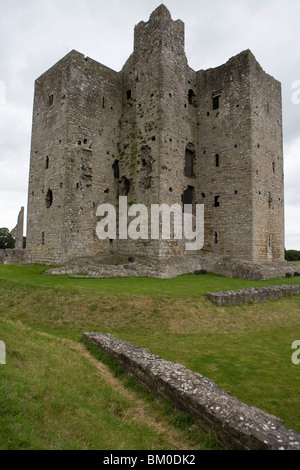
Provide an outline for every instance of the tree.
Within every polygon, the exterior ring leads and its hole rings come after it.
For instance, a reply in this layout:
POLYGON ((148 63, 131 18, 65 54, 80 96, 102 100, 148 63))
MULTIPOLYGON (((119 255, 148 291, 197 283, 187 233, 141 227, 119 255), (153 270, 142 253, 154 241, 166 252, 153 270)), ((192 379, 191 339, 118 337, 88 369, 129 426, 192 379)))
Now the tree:
POLYGON ((0 228, 0 249, 6 249, 11 248, 12 250, 15 246, 15 240, 12 236, 10 232, 7 228, 0 228))
POLYGON ((288 261, 296 261, 300 260, 300 251, 294 250, 286 250, 285 253, 285 259, 288 261))

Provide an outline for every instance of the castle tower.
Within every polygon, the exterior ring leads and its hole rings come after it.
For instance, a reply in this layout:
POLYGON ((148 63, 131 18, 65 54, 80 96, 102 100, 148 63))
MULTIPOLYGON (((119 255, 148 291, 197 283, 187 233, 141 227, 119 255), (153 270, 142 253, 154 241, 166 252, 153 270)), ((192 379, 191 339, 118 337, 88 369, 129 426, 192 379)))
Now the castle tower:
POLYGON ((284 260, 284 240, 283 171, 281 87, 279 83, 263 71, 249 50, 231 59, 225 64, 214 69, 197 72, 197 93, 200 105, 198 111, 198 129, 200 188, 199 198, 205 205, 205 250, 224 255, 229 255, 256 262, 284 260))
MULTIPOLYGON (((196 173, 187 178, 184 173, 186 148, 193 142, 192 147, 196 146, 197 129, 194 110, 188 103, 188 89, 196 86, 196 75, 188 66, 184 50, 184 24, 179 20, 173 21, 167 8, 162 4, 152 14, 148 22, 141 22, 135 27, 134 44, 134 51, 122 70, 124 87, 123 100, 121 170, 131 182, 131 189, 128 195, 129 201, 147 204, 166 204, 181 203, 181 195, 191 182, 195 185, 196 173)), ((160 257, 184 252, 183 244, 176 240, 169 242, 161 240, 145 242, 141 240, 134 245, 134 253, 147 254, 160 257)))
POLYGON ((135 28, 133 52, 120 72, 116 72, 75 51, 71 52, 38 79, 35 85, 28 205, 27 241, 29 262, 60 263, 78 257, 115 254, 136 254, 152 257, 167 257, 185 253, 184 243, 179 240, 99 240, 96 234, 97 206, 108 202, 117 208, 120 194, 127 196, 129 205, 136 203, 145 204, 149 209, 151 204, 205 204, 205 244, 202 252, 233 256, 257 262, 281 260, 284 255, 282 122, 280 84, 262 70, 250 51, 244 51, 220 67, 196 72, 189 67, 184 49, 184 25, 181 20, 173 21, 167 8, 161 4, 151 15, 148 22, 141 21, 135 28))
POLYGON ((28 202, 28 254, 30 262, 61 263, 76 256, 92 256, 96 253, 105 251, 107 244, 96 237, 96 207, 110 196, 106 189, 113 186, 112 155, 117 153, 117 144, 120 132, 118 125, 122 110, 121 92, 122 88, 120 74, 84 56, 76 51, 72 51, 37 80, 35 86, 28 202))

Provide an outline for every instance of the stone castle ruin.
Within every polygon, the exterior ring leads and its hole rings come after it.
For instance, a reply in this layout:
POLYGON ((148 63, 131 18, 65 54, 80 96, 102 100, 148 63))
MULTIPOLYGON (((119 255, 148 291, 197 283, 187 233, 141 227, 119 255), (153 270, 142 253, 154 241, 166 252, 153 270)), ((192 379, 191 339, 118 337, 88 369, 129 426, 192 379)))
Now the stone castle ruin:
POLYGON ((249 267, 269 266, 273 275, 279 266, 286 270, 284 259, 284 209, 283 164, 281 84, 263 70, 249 49, 240 53, 221 66, 207 70, 195 71, 189 67, 184 48, 184 25, 181 20, 173 21, 167 8, 161 4, 151 15, 148 22, 141 21, 134 30, 134 51, 119 73, 73 50, 35 81, 35 87, 28 203, 27 244, 27 261, 48 264, 65 264, 77 259, 97 260, 121 257, 149 260, 169 266, 178 259, 180 273, 200 266, 216 272, 240 275, 232 267, 239 262, 245 277, 250 276, 249 267), (129 204, 169 204, 204 204, 205 220, 204 247, 196 253, 187 253, 181 240, 114 240, 100 240, 96 235, 97 206, 108 203, 118 207, 119 196, 127 196, 129 204))
POLYGON ((20 250, 24 249, 23 248, 24 242, 23 238, 24 228, 24 207, 21 207, 21 209, 18 216, 17 223, 17 224, 11 232, 11 234, 15 240, 15 249, 20 250))

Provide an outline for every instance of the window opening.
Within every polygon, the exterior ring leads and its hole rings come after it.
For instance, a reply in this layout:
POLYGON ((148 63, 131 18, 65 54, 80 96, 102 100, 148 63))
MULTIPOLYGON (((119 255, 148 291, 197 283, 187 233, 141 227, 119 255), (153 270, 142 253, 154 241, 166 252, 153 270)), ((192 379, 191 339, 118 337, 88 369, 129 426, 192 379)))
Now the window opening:
POLYGON ((53 202, 53 193, 51 189, 49 187, 46 197, 46 207, 49 208, 50 208, 53 202))
POLYGON ((185 153, 185 163, 184 174, 186 177, 190 177, 190 178, 194 176, 194 172, 195 154, 194 145, 190 143, 189 143, 186 148, 185 153))
POLYGON ((220 95, 213 97, 213 110, 219 109, 220 101, 219 103, 220 97, 220 95))
POLYGON ((131 183, 129 179, 127 177, 123 176, 120 183, 121 183, 120 191, 123 196, 127 196, 129 194, 131 187, 131 183))
POLYGON ((195 103, 195 99, 196 95, 194 91, 191 89, 189 89, 188 94, 188 100, 189 104, 194 105, 195 103))
POLYGON ((114 177, 115 179, 119 179, 120 174, 119 169, 119 160, 115 160, 114 164, 112 166, 114 173, 114 177))
POLYGON ((220 196, 215 196, 214 203, 214 207, 219 207, 220 205, 220 204, 219 200, 220 196))
POLYGON ((269 196, 268 201, 269 209, 271 209, 272 205, 272 199, 273 201, 271 192, 269 192, 269 196))
POLYGON ((192 205, 194 200, 194 196, 195 188, 192 186, 188 186, 187 188, 182 195, 181 198, 182 203, 184 208, 185 205, 192 205))

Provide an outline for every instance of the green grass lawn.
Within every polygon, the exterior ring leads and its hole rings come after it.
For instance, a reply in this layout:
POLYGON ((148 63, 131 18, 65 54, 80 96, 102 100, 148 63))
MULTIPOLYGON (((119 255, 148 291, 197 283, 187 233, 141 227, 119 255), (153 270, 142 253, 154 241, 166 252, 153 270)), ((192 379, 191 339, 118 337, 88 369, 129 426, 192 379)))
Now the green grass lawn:
POLYGON ((143 277, 137 278, 113 278, 95 279, 73 278, 67 275, 58 276, 40 275, 48 269, 43 266, 37 265, 0 265, 0 279, 12 281, 22 285, 40 287, 47 287, 63 289, 88 290, 95 292, 109 294, 159 296, 164 296, 180 298, 191 298, 205 295, 209 291, 220 291, 250 287, 269 286, 283 284, 291 284, 300 283, 300 279, 296 278, 278 278, 262 281, 254 281, 234 278, 232 279, 221 276, 208 273, 206 276, 196 276, 192 274, 183 275, 176 278, 168 279, 159 279, 143 277))
POLYGON ((97 368, 97 361, 82 348, 81 337, 83 331, 97 331, 110 334, 146 348, 168 360, 180 363, 207 376, 247 404, 256 406, 282 418, 286 425, 300 432, 299 379, 300 366, 294 365, 291 360, 293 341, 300 339, 300 296, 289 296, 276 301, 238 306, 216 306, 205 297, 206 292, 237 289, 244 287, 300 283, 297 277, 257 281, 230 279, 210 274, 202 276, 188 275, 166 280, 142 278, 94 279, 73 279, 67 276, 46 276, 43 266, 1 265, 0 270, 0 339, 5 341, 7 348, 7 364, 0 366, 0 402, 2 412, 0 416, 0 448, 117 449, 174 449, 183 446, 191 448, 216 448, 215 440, 211 437, 195 436, 188 424, 176 428, 177 415, 166 406, 160 408, 146 394, 123 385, 119 390, 120 379, 112 383, 108 372, 97 368))

